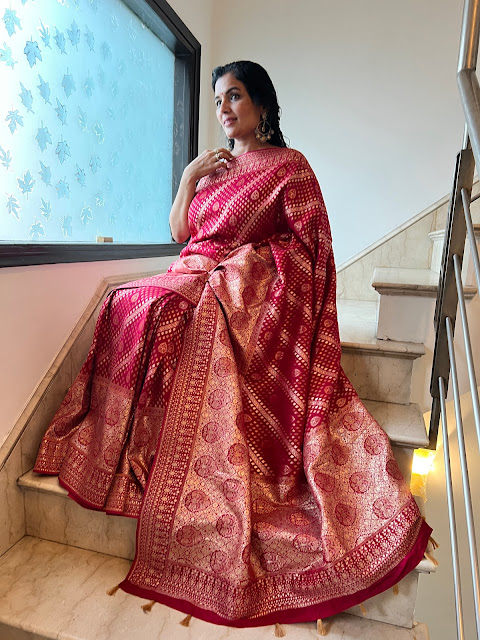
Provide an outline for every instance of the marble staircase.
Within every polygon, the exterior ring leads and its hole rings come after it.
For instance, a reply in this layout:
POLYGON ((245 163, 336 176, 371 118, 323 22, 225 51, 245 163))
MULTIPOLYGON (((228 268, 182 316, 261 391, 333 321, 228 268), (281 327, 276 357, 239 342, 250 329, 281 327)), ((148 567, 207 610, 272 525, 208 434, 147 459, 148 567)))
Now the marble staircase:
MULTIPOLYGON (((139 600, 119 591, 112 597, 105 594, 105 585, 116 585, 128 570, 129 562, 120 558, 26 536, 0 559, 0 639, 6 640, 171 640, 273 640, 274 626, 245 629, 236 629, 217 626, 193 618, 188 628, 179 624, 184 615, 157 603, 148 615, 142 611, 139 600)), ((355 617, 345 613, 324 622, 330 640, 429 640, 428 631, 424 624, 417 624, 409 629, 355 617)), ((315 623, 283 625, 287 640, 313 640, 318 637, 315 623)))
MULTIPOLYGON (((49 383, 38 397, 12 455, 12 460, 18 458, 17 486, 11 489, 23 510, 25 535, 5 549, 0 548, 0 640, 42 640, 53 638, 64 640, 99 640, 131 638, 210 638, 273 638, 273 627, 248 630, 228 629, 193 620, 189 629, 179 625, 182 614, 157 604, 148 616, 139 608, 143 602, 120 591, 112 598, 104 592, 119 582, 126 573, 135 548, 135 520, 110 516, 84 509, 69 499, 55 478, 34 475, 31 469, 38 442, 60 400, 83 362, 93 332, 94 320, 101 298, 97 296, 90 309, 72 335, 56 364, 49 383)), ((383 340, 378 338, 378 303, 370 301, 338 300, 342 353, 342 366, 369 410, 388 433, 399 465, 405 476, 409 478, 414 448, 425 446, 428 440, 420 407, 410 401, 414 363, 425 354, 424 346, 418 340, 383 340)), ((357 607, 326 622, 330 638, 348 640, 358 638, 397 640, 428 640, 428 631, 424 625, 416 623, 414 613, 419 572, 433 572, 434 565, 425 560, 400 583, 397 595, 391 590, 364 603, 366 615, 357 607)), ((286 625, 286 634, 294 640, 317 637, 315 625, 286 625)))

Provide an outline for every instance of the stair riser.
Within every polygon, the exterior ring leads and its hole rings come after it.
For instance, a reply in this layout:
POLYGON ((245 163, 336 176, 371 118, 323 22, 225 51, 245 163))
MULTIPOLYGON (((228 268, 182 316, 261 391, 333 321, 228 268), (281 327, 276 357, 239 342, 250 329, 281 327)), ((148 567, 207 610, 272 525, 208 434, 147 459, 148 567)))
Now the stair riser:
POLYGON ((429 297, 401 295, 382 295, 380 300, 377 329, 377 338, 385 340, 425 343, 428 335, 432 330, 435 305, 435 298, 429 297))
POLYGON ((108 516, 104 513, 85 509, 66 496, 27 489, 25 493, 25 509, 28 535, 72 546, 133 560, 135 549, 135 543, 136 519, 117 516, 108 516))
POLYGON ((350 350, 342 353, 341 363, 345 372, 361 399, 388 402, 402 404, 408 404, 410 400, 412 370, 413 366, 413 359, 404 357, 382 355, 381 351, 376 351, 354 353, 350 350))
POLYGON ((409 574, 402 580, 398 584, 398 593, 396 596, 392 589, 363 602, 366 611, 366 615, 363 614, 359 606, 346 610, 349 614, 373 620, 411 629, 414 622, 414 614, 418 583, 418 573, 414 571, 409 574))

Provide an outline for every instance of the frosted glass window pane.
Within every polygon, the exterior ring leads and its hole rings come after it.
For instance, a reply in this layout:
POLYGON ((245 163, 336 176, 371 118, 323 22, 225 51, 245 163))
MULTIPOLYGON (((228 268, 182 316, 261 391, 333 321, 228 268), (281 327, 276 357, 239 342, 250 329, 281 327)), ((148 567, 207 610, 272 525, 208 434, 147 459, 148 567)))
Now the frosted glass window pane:
POLYGON ((116 243, 170 243, 168 219, 172 193, 174 54, 121 0, 0 0, 0 240, 7 242, 95 242, 96 236, 112 236, 116 243))

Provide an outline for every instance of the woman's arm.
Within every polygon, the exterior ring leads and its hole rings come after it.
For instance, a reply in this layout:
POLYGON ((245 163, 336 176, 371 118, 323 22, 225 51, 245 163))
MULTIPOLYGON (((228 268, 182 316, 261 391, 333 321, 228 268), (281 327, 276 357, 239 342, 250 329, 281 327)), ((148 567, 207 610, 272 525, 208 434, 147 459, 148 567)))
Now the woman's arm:
POLYGON ((169 218, 171 233, 174 240, 179 243, 183 243, 189 237, 190 233, 188 225, 188 212, 190 204, 195 194, 196 183, 203 177, 211 173, 221 166, 228 166, 224 164, 233 159, 231 152, 223 147, 215 150, 206 150, 189 164, 184 170, 176 196, 172 206, 169 218))

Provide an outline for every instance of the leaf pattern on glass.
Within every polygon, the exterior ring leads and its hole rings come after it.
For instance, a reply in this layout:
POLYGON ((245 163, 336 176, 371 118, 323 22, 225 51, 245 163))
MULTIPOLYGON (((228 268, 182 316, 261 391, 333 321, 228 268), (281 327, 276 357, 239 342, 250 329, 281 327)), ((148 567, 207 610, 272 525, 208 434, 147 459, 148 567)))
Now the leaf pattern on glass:
POLYGON ((42 181, 44 182, 46 186, 51 186, 51 171, 49 166, 47 166, 40 161, 41 169, 39 173, 40 176, 42 181))
POLYGON ((9 36, 11 36, 17 32, 15 30, 17 26, 20 31, 21 29, 21 23, 16 13, 16 10, 9 9, 5 9, 5 12, 3 18, 4 23, 9 36))
POLYGON ((76 86, 73 77, 69 72, 67 67, 67 74, 64 75, 62 83, 66 97, 69 98, 72 92, 76 90, 76 86))
POLYGON ((51 104, 50 99, 51 89, 50 91, 49 83, 44 81, 41 75, 39 73, 38 75, 40 82, 40 84, 36 86, 39 90, 41 96, 44 100, 46 104, 47 103, 51 104))
POLYGON ((56 35, 55 33, 54 40, 58 48, 61 53, 66 54, 66 50, 65 48, 66 44, 66 40, 64 35, 63 33, 59 31, 57 27, 55 27, 56 35))
POLYGON ((42 152, 46 149, 47 144, 52 144, 52 140, 48 128, 43 126, 43 120, 42 122, 42 127, 38 129, 37 133, 36 138, 38 145, 42 152))
POLYGON ((42 61, 42 58, 38 43, 32 40, 28 40, 26 44, 24 49, 24 53, 26 56, 29 63, 30 67, 34 66, 38 60, 42 61))
POLYGON ((96 123, 93 128, 94 133, 97 137, 99 143, 102 143, 104 140, 104 129, 102 124, 100 123, 96 123))
POLYGON ((16 130, 18 125, 23 127, 23 117, 19 114, 18 110, 9 111, 5 120, 9 122, 8 127, 13 135, 16 130))
POLYGON ((84 36, 87 43, 87 45, 92 52, 94 51, 95 41, 94 35, 89 29, 87 25, 85 28, 86 30, 84 36))
POLYGON ((9 150, 5 151, 0 145, 0 164, 1 164, 7 169, 9 169, 12 161, 12 157, 9 150))
POLYGON ((9 195, 7 201, 6 207, 9 214, 13 215, 18 219, 20 219, 18 212, 21 208, 17 200, 13 195, 9 195))
POLYGON ((88 205, 85 204, 80 213, 80 218, 83 225, 87 225, 89 221, 93 219, 93 215, 91 209, 88 205))
POLYGON ((78 48, 77 46, 80 41, 81 32, 76 23, 74 19, 69 30, 67 27, 67 31, 68 37, 72 45, 78 48))
POLYGON ((12 51, 10 47, 5 42, 3 43, 4 49, 0 48, 0 62, 5 62, 7 66, 10 66, 13 70, 15 63, 18 61, 14 61, 12 57, 12 51))
POLYGON ((51 50, 50 39, 50 34, 48 26, 44 25, 41 19, 40 18, 40 22, 41 26, 37 28, 39 29, 38 30, 44 46, 46 48, 50 48, 51 50))
POLYGON ((41 222, 35 219, 34 223, 31 225, 30 229, 29 234, 32 239, 32 240, 37 241, 40 239, 40 236, 45 236, 45 233, 44 228, 41 222))
POLYGON ((72 227, 71 225, 72 221, 72 217, 67 215, 68 216, 63 216, 61 219, 61 227, 64 237, 68 237, 72 235, 72 227))
POLYGON ((78 121, 81 128, 83 132, 87 132, 87 121, 85 112, 79 107, 78 108, 78 121))
POLYGON ((51 206, 50 202, 45 200, 41 197, 42 206, 41 204, 40 211, 42 216, 46 219, 50 219, 51 213, 51 206))
POLYGON ((69 147, 66 141, 64 141, 62 136, 61 141, 58 142, 56 150, 56 153, 58 157, 61 164, 65 162, 67 156, 71 157, 71 155, 69 147))
POLYGON ((70 195, 70 191, 68 183, 66 182, 66 178, 63 178, 65 179, 59 181, 56 185, 57 194, 59 199, 64 197, 69 199, 70 195))
POLYGON ((20 94, 19 95, 20 98, 23 105, 24 105, 28 112, 34 113, 33 108, 32 110, 33 100, 32 92, 26 89, 23 84, 24 83, 20 82, 21 89, 22 89, 20 94))
POLYGON ((57 97, 57 106, 55 110, 60 121, 61 121, 62 125, 66 125, 67 113, 66 106, 61 104, 57 97))
POLYGON ((75 176, 77 180, 78 183, 83 187, 85 186, 85 182, 86 178, 85 170, 81 168, 80 168, 77 163, 76 167, 76 171, 75 176))
POLYGON ((89 165, 91 169, 92 173, 96 174, 98 169, 101 168, 101 161, 99 157, 97 156, 92 156, 89 165))
POLYGON ((26 195, 28 200, 28 195, 32 192, 35 181, 31 175, 30 171, 28 169, 24 174, 23 178, 17 178, 17 181, 22 194, 26 195))
POLYGON ((91 97, 93 92, 95 88, 95 83, 91 75, 89 74, 86 79, 84 83, 84 89, 87 96, 87 97, 91 97))
POLYGON ((96 206, 101 207, 103 207, 105 204, 102 191, 98 191, 95 195, 95 202, 96 206))
POLYGON ((105 41, 104 41, 101 46, 101 50, 103 58, 106 61, 110 59, 111 59, 111 48, 109 44, 105 41))

